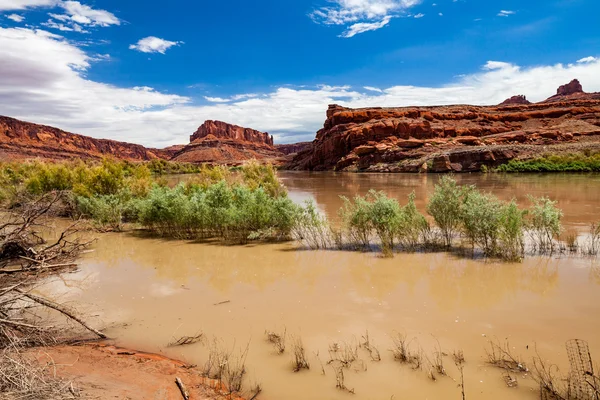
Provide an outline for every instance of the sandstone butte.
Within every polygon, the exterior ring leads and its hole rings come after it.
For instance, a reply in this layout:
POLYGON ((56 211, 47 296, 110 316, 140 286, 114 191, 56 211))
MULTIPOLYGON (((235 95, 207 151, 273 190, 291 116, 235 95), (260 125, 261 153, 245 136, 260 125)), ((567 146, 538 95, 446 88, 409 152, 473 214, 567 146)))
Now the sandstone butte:
POLYGON ((308 148, 295 155, 285 168, 297 170, 341 170, 375 172, 459 172, 480 171, 484 167, 495 167, 515 158, 523 159, 530 158, 545 152, 569 152, 587 149, 600 150, 600 93, 585 93, 578 80, 558 88, 557 94, 542 102, 533 104, 529 103, 524 96, 516 96, 497 106, 477 106, 461 105, 426 107, 372 108, 352 109, 334 105, 329 106, 324 127, 318 131, 316 138, 308 148))
POLYGON ((273 137, 266 133, 218 121, 206 120, 195 133, 190 136, 190 143, 182 148, 173 155, 170 160, 184 162, 221 164, 234 165, 250 159, 264 160, 268 159, 274 161, 283 154, 276 149, 273 142, 273 137))

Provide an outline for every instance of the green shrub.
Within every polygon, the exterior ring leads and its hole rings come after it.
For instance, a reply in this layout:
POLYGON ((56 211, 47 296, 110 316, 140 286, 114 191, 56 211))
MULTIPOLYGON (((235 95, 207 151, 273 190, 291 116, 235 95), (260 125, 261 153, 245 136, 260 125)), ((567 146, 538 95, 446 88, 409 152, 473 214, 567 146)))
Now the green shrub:
POLYGON ((560 235, 561 227, 561 219, 563 215, 561 210, 556 207, 557 202, 553 201, 546 197, 541 197, 537 198, 529 195, 528 197, 532 205, 529 211, 529 229, 535 245, 538 251, 553 251, 554 247, 554 238, 560 235))
POLYGON ((460 207, 460 215, 463 233, 470 242, 473 248, 477 245, 488 255, 492 255, 496 250, 497 243, 503 206, 499 199, 490 194, 485 194, 475 190, 469 190, 464 194, 463 201, 460 207))
POLYGON ((453 178, 447 176, 443 176, 435 187, 433 194, 431 196, 427 205, 427 211, 434 219, 441 232, 444 242, 447 247, 451 247, 453 238, 459 230, 461 223, 461 205, 465 194, 473 188, 459 186, 453 178))
POLYGON ((352 201, 346 197, 342 196, 343 205, 338 212, 338 216, 340 217, 343 231, 350 241, 350 245, 361 247, 365 249, 370 246, 370 240, 374 226, 373 225, 371 209, 371 204, 368 199, 357 195, 352 201))
POLYGON ((122 225, 129 210, 131 198, 128 193, 120 193, 112 195, 102 195, 91 197, 78 196, 75 198, 77 208, 81 214, 92 219, 99 229, 118 231, 122 230, 122 225))
POLYGON ((500 218, 500 222, 498 234, 499 241, 498 254, 503 258, 510 261, 517 261, 522 259, 525 247, 524 240, 525 216, 527 212, 519 209, 515 201, 514 199, 509 203, 504 205, 501 210, 500 218))
POLYGON ((388 198, 383 192, 377 192, 373 190, 369 192, 370 202, 368 208, 370 223, 380 241, 384 253, 393 251, 394 245, 394 241, 398 233, 399 228, 402 221, 402 209, 397 200, 388 198))
POLYGON ((293 225, 292 232, 293 237, 307 246, 312 249, 326 249, 330 247, 332 242, 332 237, 330 236, 331 230, 329 222, 326 217, 321 214, 316 207, 313 201, 306 201, 303 207, 299 208, 293 225))
POLYGON ((400 222, 397 231, 399 242, 405 249, 415 249, 420 244, 425 244, 427 243, 430 230, 430 226, 426 219, 417 209, 415 203, 416 194, 413 191, 408 198, 408 203, 402 208, 400 222))

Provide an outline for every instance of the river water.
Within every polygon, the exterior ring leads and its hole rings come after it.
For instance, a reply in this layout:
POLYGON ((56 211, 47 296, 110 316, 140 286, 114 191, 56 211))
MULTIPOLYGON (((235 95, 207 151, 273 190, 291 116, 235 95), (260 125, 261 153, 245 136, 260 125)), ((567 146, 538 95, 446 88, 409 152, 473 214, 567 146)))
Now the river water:
MULTIPOLYGON (((59 293, 63 301, 77 301, 93 314, 92 324, 109 327, 105 331, 122 346, 162 353, 202 366, 207 358, 207 346, 199 343, 183 347, 166 347, 172 339, 202 332, 209 338, 216 337, 228 350, 250 347, 247 359, 247 381, 263 385, 262 399, 460 399, 459 373, 450 356, 442 357, 448 374, 432 382, 425 371, 395 362, 390 351, 394 334, 405 334, 414 350, 422 349, 424 365, 433 360, 438 344, 447 355, 460 348, 465 353, 465 390, 467 399, 539 399, 529 373, 515 374, 520 386, 510 389, 504 382, 501 371, 487 364, 485 349, 489 340, 509 341, 511 351, 530 365, 535 352, 567 372, 569 366, 564 342, 573 338, 586 339, 596 360, 600 360, 600 260, 577 256, 527 257, 522 264, 467 259, 446 253, 398 254, 387 260, 373 253, 299 250, 294 243, 235 246, 146 238, 137 233, 110 233, 100 235, 93 252, 82 258, 80 271, 48 289, 59 293), (359 360, 345 372, 345 385, 356 392, 352 395, 337 389, 334 369, 327 363, 329 346, 358 343, 366 332, 383 357, 380 362, 372 361, 365 351, 359 350, 359 360), (311 369, 297 373, 292 372, 291 339, 301 337, 311 369), (287 351, 279 356, 265 338, 265 331, 287 332, 287 351)), ((546 195, 557 200, 563 211, 565 229, 584 233, 593 220, 600 220, 600 175, 525 175, 471 174, 456 176, 461 184, 474 184, 507 200, 515 197, 523 207, 527 205, 526 195, 546 195)), ((404 202, 409 193, 416 191, 417 205, 422 211, 438 175, 381 175, 285 172, 280 175, 294 201, 313 199, 321 210, 333 218, 341 204, 340 195, 364 194, 370 189, 382 190, 404 202)))

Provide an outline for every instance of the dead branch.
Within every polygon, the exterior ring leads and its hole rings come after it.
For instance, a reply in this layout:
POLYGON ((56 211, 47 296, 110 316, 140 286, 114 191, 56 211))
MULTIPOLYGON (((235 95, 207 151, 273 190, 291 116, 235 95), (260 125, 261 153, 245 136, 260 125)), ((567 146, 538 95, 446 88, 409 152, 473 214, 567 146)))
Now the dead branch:
POLYGON ((99 337, 103 339, 107 339, 107 336, 101 332, 91 327, 84 321, 75 315, 74 313, 63 306, 44 298, 30 293, 27 293, 17 288, 15 291, 35 302, 55 310, 75 321, 85 328, 99 337))
POLYGON ((181 393, 184 400, 189 400, 190 397, 189 392, 179 377, 176 377, 176 383, 181 393))

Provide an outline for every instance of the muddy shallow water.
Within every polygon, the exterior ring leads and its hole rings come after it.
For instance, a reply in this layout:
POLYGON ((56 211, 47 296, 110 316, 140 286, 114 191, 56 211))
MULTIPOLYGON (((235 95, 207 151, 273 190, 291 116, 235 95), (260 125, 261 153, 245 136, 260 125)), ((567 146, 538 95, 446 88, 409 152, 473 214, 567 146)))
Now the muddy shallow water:
MULTIPOLYGON (((450 357, 443 358, 449 376, 430 381, 426 373, 395 362, 390 351, 394 332, 406 334, 414 349, 421 346, 425 359, 433 360, 438 340, 443 351, 464 350, 466 362, 464 374, 467 399, 539 399, 529 376, 517 373, 519 388, 507 388, 501 371, 485 364, 485 348, 489 338, 508 339, 514 352, 528 362, 537 353, 568 371, 568 363, 564 343, 571 338, 587 339, 593 356, 600 362, 600 260, 580 257, 529 257, 519 264, 467 259, 448 254, 398 254, 392 259, 382 259, 377 254, 330 251, 299 251, 293 243, 234 246, 143 238, 134 233, 100 235, 94 252, 83 257, 80 271, 67 277, 66 285, 56 282, 46 289, 62 293, 60 299, 81 302, 96 316, 91 322, 110 327, 105 331, 122 346, 163 353, 203 366, 208 350, 201 344, 172 348, 166 346, 173 338, 200 332, 219 338, 228 349, 244 348, 250 342, 247 364, 247 381, 261 383, 264 399, 460 399, 459 374, 450 357), (357 343, 367 330, 372 341, 379 349, 383 360, 373 363, 365 351, 358 351, 361 361, 345 372, 345 385, 356 392, 355 396, 336 389, 334 369, 326 364, 331 343, 357 343), (311 370, 292 373, 290 337, 287 352, 279 356, 265 339, 265 330, 284 331, 289 335, 302 338, 311 370)), ((600 175, 459 175, 458 180, 490 191, 504 199, 516 198, 525 207, 527 194, 547 195, 560 201, 565 228, 584 232, 591 221, 600 219, 600 175)), ((371 188, 382 190, 404 202, 409 192, 416 191, 418 208, 422 208, 438 177, 429 175, 381 175, 284 173, 280 174, 293 200, 314 199, 321 210, 333 217, 341 204, 340 195, 364 194, 371 188)))

